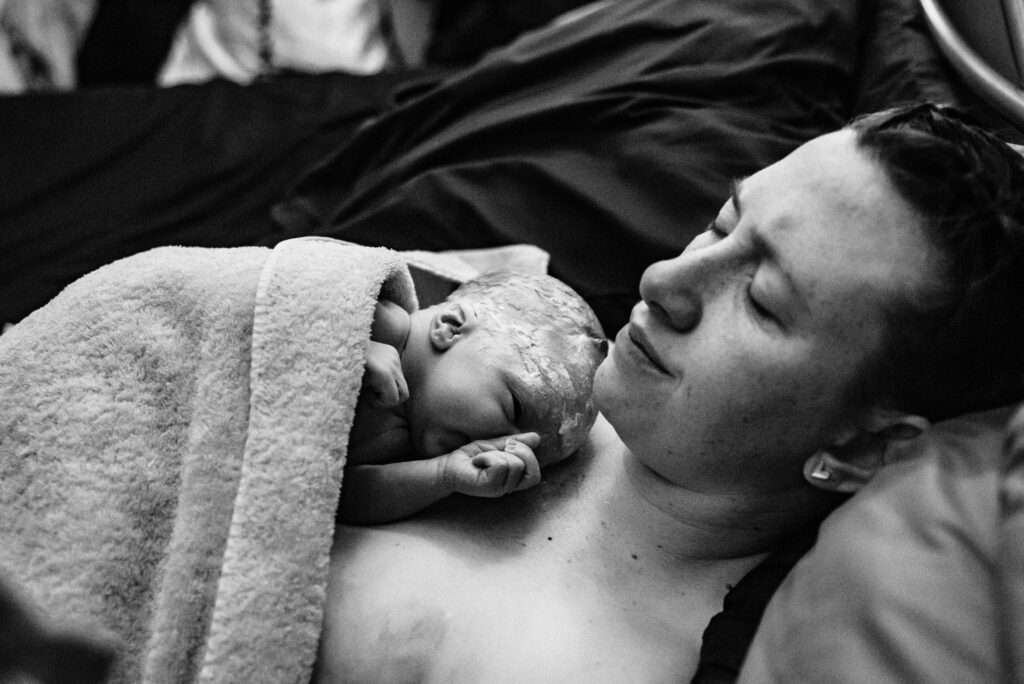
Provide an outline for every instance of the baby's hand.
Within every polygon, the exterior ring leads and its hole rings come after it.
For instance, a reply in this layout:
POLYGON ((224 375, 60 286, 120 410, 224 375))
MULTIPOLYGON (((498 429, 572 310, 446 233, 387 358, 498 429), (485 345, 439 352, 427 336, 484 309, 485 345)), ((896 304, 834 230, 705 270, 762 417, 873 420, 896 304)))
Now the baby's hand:
POLYGON ((399 405, 409 399, 409 390, 401 366, 400 356, 396 348, 388 344, 371 341, 366 351, 365 368, 362 385, 370 392, 369 399, 372 407, 387 408, 399 405))
POLYGON ((478 440, 442 457, 444 484, 452 491, 474 496, 493 498, 532 487, 540 481, 540 467, 532 449, 539 445, 539 436, 535 433, 525 433, 511 437, 492 440, 478 440))

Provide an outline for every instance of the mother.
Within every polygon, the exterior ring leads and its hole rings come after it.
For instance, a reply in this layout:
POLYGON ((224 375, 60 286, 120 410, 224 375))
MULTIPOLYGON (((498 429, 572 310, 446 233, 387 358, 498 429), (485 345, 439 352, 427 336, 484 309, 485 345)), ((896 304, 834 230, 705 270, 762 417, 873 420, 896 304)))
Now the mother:
POLYGON ((328 604, 317 672, 320 681, 529 682, 682 681, 696 670, 701 633, 728 589, 790 533, 813 525, 885 462, 888 445, 917 435, 932 420, 1021 399, 1024 374, 1024 194, 1024 159, 948 110, 923 105, 874 115, 806 144, 781 161, 740 182, 714 222, 679 256, 646 269, 638 303, 596 379, 596 397, 603 414, 587 450, 569 466, 552 469, 541 487, 501 501, 463 501, 401 524, 375 528, 337 528, 328 604))

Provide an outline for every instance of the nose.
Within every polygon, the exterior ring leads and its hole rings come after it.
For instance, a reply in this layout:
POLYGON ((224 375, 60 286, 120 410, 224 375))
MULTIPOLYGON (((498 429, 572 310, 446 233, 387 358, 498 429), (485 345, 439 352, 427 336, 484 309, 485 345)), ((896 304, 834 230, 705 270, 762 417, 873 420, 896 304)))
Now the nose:
POLYGON ((708 250, 689 250, 672 259, 656 262, 648 267, 643 274, 640 283, 640 294, 654 316, 666 324, 682 332, 687 332, 699 325, 707 298, 713 289, 716 271, 714 260, 709 258, 708 250))

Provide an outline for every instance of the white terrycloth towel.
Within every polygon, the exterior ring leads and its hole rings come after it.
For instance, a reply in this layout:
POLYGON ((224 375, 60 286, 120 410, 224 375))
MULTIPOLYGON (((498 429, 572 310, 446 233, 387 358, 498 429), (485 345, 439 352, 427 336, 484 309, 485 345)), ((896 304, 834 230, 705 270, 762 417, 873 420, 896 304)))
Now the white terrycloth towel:
POLYGON ((160 248, 107 266, 79 280, 0 339, 0 570, 58 623, 87 625, 112 635, 122 644, 113 682, 296 682, 308 680, 319 636, 330 547, 346 445, 361 381, 364 353, 377 296, 386 296, 412 311, 416 305, 411 279, 400 255, 385 249, 358 247, 320 237, 283 242, 274 249, 160 248))

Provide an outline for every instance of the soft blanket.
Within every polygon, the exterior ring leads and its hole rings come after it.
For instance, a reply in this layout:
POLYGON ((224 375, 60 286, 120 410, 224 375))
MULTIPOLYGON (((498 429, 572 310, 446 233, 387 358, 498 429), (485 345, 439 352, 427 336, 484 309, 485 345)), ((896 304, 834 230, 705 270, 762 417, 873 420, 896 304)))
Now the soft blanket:
POLYGON ((111 635, 120 643, 114 682, 300 682, 309 678, 319 636, 336 503, 374 306, 380 294, 411 310, 417 305, 409 272, 398 253, 308 237, 265 248, 208 249, 165 247, 117 262, 86 276, 0 338, 0 572, 58 623, 83 625, 111 635))

